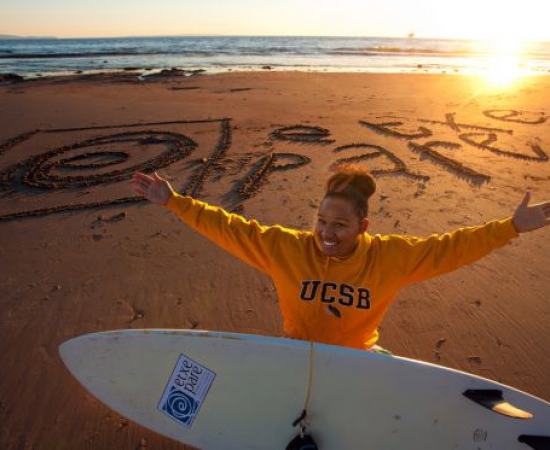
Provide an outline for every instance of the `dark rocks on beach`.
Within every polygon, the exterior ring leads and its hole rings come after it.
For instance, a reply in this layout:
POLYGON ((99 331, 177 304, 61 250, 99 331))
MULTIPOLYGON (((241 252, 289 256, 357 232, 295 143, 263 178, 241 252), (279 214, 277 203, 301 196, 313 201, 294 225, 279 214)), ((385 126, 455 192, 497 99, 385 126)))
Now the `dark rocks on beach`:
POLYGON ((125 71, 135 71, 140 69, 136 67, 135 67, 126 67, 122 69, 125 71))
POLYGON ((172 69, 164 69, 162 70, 158 73, 147 76, 149 77, 163 77, 180 76, 184 76, 187 72, 186 70, 174 68, 170 68, 172 69))
POLYGON ((272 67, 268 65, 264 66, 262 66, 262 69, 265 70, 272 70, 272 67))
MULTIPOLYGON (((194 76, 199 75, 207 71, 204 69, 187 70, 175 68, 170 69, 164 69, 157 73, 144 76, 148 79, 151 78, 162 78, 175 77, 190 76, 194 76)), ((152 70, 152 68, 148 68, 147 70, 152 70)))
POLYGON ((13 83, 25 81, 23 77, 16 74, 9 73, 7 74, 0 74, 0 83, 13 83))
POLYGON ((170 75, 185 75, 187 71, 184 69, 179 69, 174 67, 170 69, 165 69, 160 72, 161 74, 170 75))

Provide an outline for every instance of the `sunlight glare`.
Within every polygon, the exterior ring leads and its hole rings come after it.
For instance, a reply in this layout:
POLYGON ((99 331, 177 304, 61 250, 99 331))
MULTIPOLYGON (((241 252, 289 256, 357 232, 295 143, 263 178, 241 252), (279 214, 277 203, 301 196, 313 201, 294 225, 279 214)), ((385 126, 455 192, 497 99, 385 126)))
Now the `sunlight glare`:
POLYGON ((520 42, 508 37, 490 42, 487 49, 488 55, 484 61, 481 69, 484 77, 488 82, 496 87, 502 87, 507 86, 515 80, 523 75, 524 71, 521 65, 521 56, 520 58, 521 47, 520 42))

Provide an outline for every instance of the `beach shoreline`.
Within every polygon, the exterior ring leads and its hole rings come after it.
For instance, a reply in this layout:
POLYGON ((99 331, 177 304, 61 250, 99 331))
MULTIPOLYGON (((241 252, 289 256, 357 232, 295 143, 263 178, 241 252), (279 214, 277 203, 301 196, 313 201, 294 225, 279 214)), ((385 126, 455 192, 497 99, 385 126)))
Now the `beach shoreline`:
POLYGON ((13 73, 27 77, 35 77, 39 75, 111 72, 115 70, 139 69, 143 74, 173 68, 191 70, 204 69, 211 73, 239 72, 252 70, 299 71, 346 73, 457 73, 471 75, 495 72, 516 73, 524 76, 550 73, 550 45, 545 42, 522 42, 507 49, 495 42, 479 40, 382 37, 290 36, 158 36, 152 37, 0 40, 0 73, 13 73))

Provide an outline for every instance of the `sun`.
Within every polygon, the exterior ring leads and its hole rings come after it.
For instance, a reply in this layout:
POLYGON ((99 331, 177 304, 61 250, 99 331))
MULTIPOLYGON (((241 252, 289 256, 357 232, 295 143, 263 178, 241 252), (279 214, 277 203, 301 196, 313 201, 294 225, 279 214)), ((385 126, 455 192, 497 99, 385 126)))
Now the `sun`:
POLYGON ((492 84, 498 87, 507 86, 524 74, 524 72, 520 66, 520 60, 516 57, 512 55, 500 55, 487 59, 488 65, 484 74, 484 77, 492 84))
POLYGON ((526 71, 523 65, 521 54, 522 48, 522 44, 519 40, 515 40, 511 38, 503 38, 501 39, 485 42, 481 50, 484 55, 481 61, 480 68, 480 72, 487 82, 495 87, 506 87, 522 76, 526 75, 526 71))

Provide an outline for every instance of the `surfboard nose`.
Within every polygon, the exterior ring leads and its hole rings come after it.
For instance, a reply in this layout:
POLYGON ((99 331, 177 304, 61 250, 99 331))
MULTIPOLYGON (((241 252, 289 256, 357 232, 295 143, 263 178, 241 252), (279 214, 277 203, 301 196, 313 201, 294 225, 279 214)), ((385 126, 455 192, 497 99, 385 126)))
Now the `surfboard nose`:
POLYGON ((64 364, 70 369, 72 363, 74 359, 75 347, 76 342, 79 338, 72 338, 66 341, 65 341, 59 345, 58 350, 61 358, 64 364))
POLYGON ((59 345, 58 350, 61 358, 64 364, 69 371, 76 379, 80 381, 82 370, 82 360, 83 356, 86 352, 86 343, 79 335, 66 341, 59 345))
POLYGON ((79 379, 76 373, 82 373, 83 369, 88 366, 86 360, 90 363, 90 353, 93 353, 93 349, 99 346, 101 341, 105 339, 109 332, 96 333, 86 334, 74 337, 65 341, 59 345, 58 350, 62 361, 72 374, 79 379))

